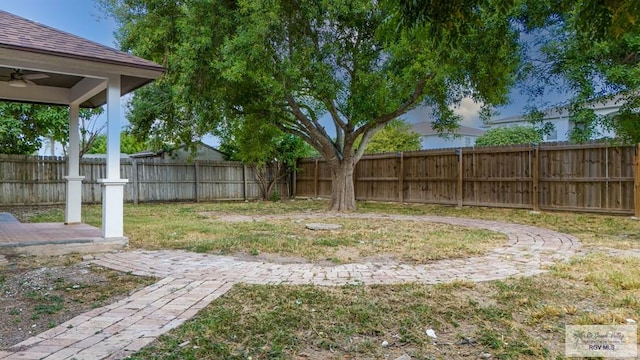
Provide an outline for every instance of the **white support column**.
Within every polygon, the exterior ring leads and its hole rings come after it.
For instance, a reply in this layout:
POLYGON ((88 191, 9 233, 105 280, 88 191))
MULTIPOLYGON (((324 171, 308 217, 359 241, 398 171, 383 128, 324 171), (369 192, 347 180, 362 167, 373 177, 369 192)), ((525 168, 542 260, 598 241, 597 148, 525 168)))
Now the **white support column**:
POLYGON ((121 94, 120 81, 120 75, 109 77, 107 91, 107 144, 106 179, 100 179, 99 182, 102 183, 102 234, 104 238, 124 238, 123 223, 124 184, 128 183, 126 179, 120 179, 120 147, 121 115, 120 98, 121 94))
POLYGON ((82 181, 85 177, 79 175, 79 148, 80 144, 79 129, 79 106, 75 104, 70 105, 69 130, 69 138, 67 163, 68 167, 68 174, 65 178, 67 182, 66 187, 65 218, 65 224, 72 224, 81 223, 82 185, 82 181))

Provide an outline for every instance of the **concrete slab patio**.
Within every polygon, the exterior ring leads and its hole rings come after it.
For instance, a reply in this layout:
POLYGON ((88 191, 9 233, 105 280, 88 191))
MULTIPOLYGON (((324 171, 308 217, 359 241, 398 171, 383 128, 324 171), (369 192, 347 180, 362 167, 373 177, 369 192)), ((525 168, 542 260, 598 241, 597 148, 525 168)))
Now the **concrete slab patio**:
POLYGON ((67 225, 60 223, 21 223, 9 213, 0 213, 0 255, 60 255, 74 253, 102 252, 124 248, 128 243, 127 237, 104 239, 100 229, 83 223, 67 225))

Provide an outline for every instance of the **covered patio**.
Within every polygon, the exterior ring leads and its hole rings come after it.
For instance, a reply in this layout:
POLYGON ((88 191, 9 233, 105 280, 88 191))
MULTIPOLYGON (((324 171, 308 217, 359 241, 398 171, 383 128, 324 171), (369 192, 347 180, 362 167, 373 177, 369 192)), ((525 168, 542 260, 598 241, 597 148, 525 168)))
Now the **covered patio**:
POLYGON ((120 135, 122 123, 121 96, 151 82, 163 73, 164 68, 155 63, 11 14, 0 10, 0 83, 0 100, 31 103, 70 106, 66 186, 65 215, 65 224, 22 224, 6 215, 0 218, 0 253, 30 253, 37 248, 47 249, 52 245, 66 245, 61 247, 80 252, 90 248, 94 251, 125 246, 128 242, 123 231, 123 191, 128 179, 120 179, 120 135), (81 210, 82 205, 81 190, 83 177, 79 172, 79 109, 99 107, 106 104, 107 137, 106 172, 100 182, 102 186, 102 228, 98 229, 82 223, 81 210))

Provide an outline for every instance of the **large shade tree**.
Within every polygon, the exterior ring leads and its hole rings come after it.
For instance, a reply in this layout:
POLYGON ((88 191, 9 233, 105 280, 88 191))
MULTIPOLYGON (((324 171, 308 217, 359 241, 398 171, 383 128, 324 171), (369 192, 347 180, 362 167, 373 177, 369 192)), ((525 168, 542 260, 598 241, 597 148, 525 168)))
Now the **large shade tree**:
POLYGON ((346 211, 355 209, 353 170, 373 135, 392 120, 419 105, 427 105, 434 109, 435 128, 442 130, 456 128, 459 119, 450 108, 467 96, 485 105, 504 102, 519 60, 520 50, 514 12, 509 3, 501 0, 465 0, 461 11, 451 8, 449 2, 432 2, 426 22, 406 22, 396 1, 346 0, 184 0, 179 2, 158 0, 102 0, 102 4, 120 23, 118 38, 123 49, 164 64, 168 68, 165 76, 155 85, 137 94, 130 120, 148 129, 160 129, 183 141, 210 131, 221 122, 257 118, 307 142, 327 160, 332 176, 331 210, 346 211), (146 105, 135 110, 135 102, 146 105))

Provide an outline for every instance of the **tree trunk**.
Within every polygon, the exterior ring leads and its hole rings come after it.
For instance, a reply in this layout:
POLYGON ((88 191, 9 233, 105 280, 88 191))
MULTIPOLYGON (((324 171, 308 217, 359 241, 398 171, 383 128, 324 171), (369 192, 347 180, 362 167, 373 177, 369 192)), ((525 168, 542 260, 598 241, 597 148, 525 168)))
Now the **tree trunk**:
POLYGON ((350 159, 346 159, 342 161, 330 162, 329 165, 331 169, 332 187, 332 192, 330 206, 330 211, 346 212, 353 211, 356 209, 354 184, 353 177, 355 166, 355 162, 350 159))

